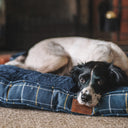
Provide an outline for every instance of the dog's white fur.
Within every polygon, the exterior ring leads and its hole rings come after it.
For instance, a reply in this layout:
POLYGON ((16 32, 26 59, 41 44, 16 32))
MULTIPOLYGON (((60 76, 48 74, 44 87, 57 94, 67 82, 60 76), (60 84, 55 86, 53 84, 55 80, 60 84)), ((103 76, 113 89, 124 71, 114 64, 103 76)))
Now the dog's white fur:
POLYGON ((102 61, 111 62, 115 65, 119 67, 123 70, 128 74, 128 59, 124 52, 115 44, 111 42, 104 41, 91 39, 80 37, 65 37, 63 38, 53 38, 44 40, 38 43, 30 49, 26 58, 22 56, 20 56, 16 59, 7 63, 7 65, 14 65, 22 68, 35 70, 43 73, 52 72, 53 72, 63 67, 63 70, 57 74, 63 75, 68 74, 72 67, 73 66, 77 65, 79 63, 84 63, 90 61, 102 61))

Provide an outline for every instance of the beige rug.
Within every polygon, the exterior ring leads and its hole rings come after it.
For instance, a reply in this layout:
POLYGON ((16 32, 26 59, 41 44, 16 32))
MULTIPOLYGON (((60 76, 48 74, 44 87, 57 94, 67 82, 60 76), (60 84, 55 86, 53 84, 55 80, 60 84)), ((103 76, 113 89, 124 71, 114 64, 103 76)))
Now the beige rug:
POLYGON ((4 108, 0 107, 0 128, 128 128, 128 118, 116 117, 97 117, 81 116, 68 114, 51 112, 41 111, 38 110, 18 109, 4 108))

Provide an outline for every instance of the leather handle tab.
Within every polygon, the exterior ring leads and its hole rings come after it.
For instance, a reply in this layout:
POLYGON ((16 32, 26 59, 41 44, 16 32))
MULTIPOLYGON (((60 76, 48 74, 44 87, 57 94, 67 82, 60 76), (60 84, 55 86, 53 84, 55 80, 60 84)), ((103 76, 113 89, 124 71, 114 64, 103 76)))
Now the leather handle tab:
POLYGON ((81 114, 92 115, 92 112, 93 108, 88 107, 84 105, 80 105, 76 99, 73 99, 72 103, 72 107, 71 111, 77 113, 81 114))

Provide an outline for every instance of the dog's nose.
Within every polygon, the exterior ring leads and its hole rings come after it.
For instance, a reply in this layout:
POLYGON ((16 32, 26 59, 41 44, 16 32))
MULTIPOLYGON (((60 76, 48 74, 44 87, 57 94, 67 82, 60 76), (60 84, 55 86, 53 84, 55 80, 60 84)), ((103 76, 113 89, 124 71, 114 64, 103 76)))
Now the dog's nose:
POLYGON ((81 96, 81 100, 84 102, 87 102, 92 100, 92 96, 90 94, 86 94, 84 92, 81 96))

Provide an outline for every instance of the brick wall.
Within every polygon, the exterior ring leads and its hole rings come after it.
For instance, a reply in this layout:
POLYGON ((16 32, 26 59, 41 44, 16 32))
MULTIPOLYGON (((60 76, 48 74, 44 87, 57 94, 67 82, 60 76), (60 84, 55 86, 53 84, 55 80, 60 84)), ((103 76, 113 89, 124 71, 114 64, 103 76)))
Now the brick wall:
MULTIPOLYGON (((115 41, 118 41, 119 44, 128 44, 128 0, 121 0, 122 4, 121 2, 122 6, 121 4, 122 9, 121 18, 120 30, 119 35, 119 42, 118 39, 117 34, 114 35, 113 33, 113 41, 117 42, 115 41)), ((113 4, 114 10, 118 15, 118 8, 119 10, 118 5, 119 0, 113 0, 113 4)))
MULTIPOLYGON (((106 32, 101 32, 99 29, 99 15, 97 9, 98 11, 98 7, 101 1, 102 3, 102 0, 101 0, 93 0, 93 36, 91 37, 107 40, 111 40, 116 43, 120 45, 128 45, 128 0, 121 0, 121 6, 122 10, 121 14, 121 18, 120 31, 118 32, 110 32, 112 33, 108 32, 110 33, 106 32)), ((113 10, 118 16, 119 12, 119 0, 112 0, 112 1, 110 0, 111 4, 112 3, 113 10)))

